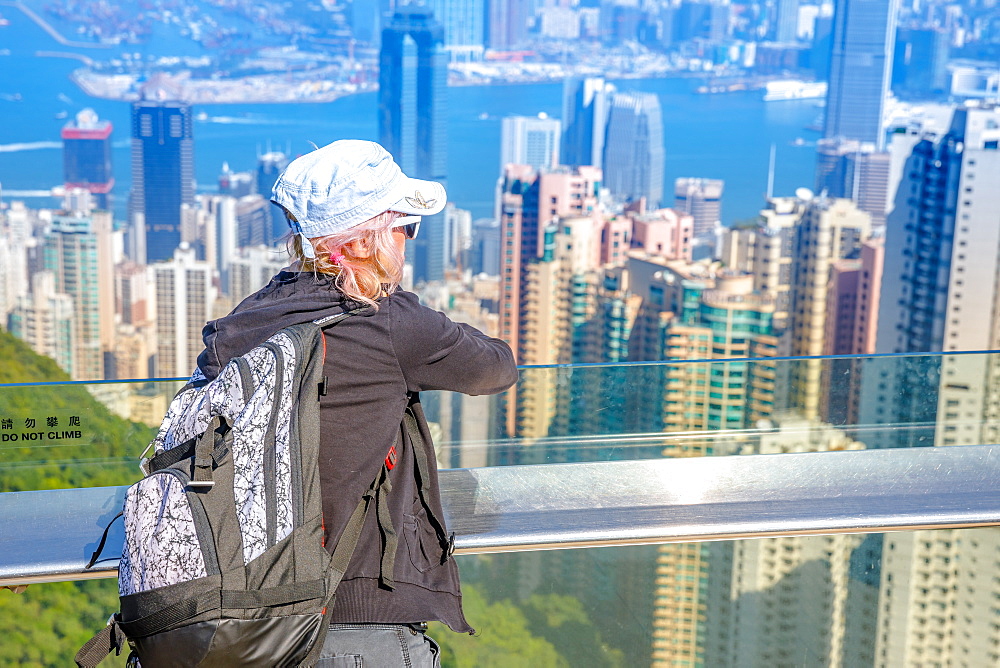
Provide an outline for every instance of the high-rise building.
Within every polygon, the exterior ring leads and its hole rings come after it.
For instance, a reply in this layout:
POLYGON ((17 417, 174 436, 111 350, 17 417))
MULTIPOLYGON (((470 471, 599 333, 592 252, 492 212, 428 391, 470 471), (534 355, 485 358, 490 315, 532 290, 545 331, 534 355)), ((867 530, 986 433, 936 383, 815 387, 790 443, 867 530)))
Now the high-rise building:
POLYGON ((813 42, 809 52, 809 63, 817 80, 829 81, 831 66, 832 51, 833 17, 819 12, 814 20, 813 42))
POLYGON ((118 321, 114 351, 115 367, 118 378, 127 379, 153 377, 155 373, 151 363, 155 349, 154 315, 150 285, 152 275, 146 266, 127 261, 115 265, 114 274, 116 316, 118 321))
POLYGON ((892 72, 892 88, 896 93, 918 98, 926 98, 932 95, 937 95, 948 90, 948 81, 949 31, 939 27, 900 27, 897 32, 892 72))
POLYGON ((194 250, 183 244, 175 250, 171 260, 150 265, 154 276, 156 301, 156 335, 157 347, 155 373, 156 377, 189 377, 196 367, 198 354, 204 349, 201 332, 206 322, 211 319, 216 294, 208 263, 196 260, 194 250))
MULTIPOLYGON (((117 264, 114 273, 116 316, 122 323, 135 326, 140 326, 146 323, 152 316, 149 300, 148 273, 145 267, 129 261, 117 264)), ((125 376, 128 378, 137 376, 125 376)))
POLYGON ((873 225, 882 226, 885 222, 890 184, 890 154, 886 151, 877 151, 874 144, 839 138, 819 139, 817 146, 816 192, 835 198, 848 198, 854 200, 860 208, 871 216, 873 225))
MULTIPOLYGON (((788 327, 795 227, 801 214, 801 207, 797 198, 771 198, 760 214, 760 225, 756 228, 727 228, 723 230, 721 247, 718 257, 727 268, 747 272, 753 276, 755 291, 773 295, 775 299, 774 326, 780 332, 788 327)), ((782 348, 782 355, 789 354, 787 348, 782 348)))
POLYGON ((107 209, 111 207, 110 194, 114 184, 111 143, 112 124, 108 121, 101 121, 92 109, 86 107, 76 115, 75 120, 66 124, 62 130, 64 169, 64 183, 67 190, 81 188, 90 192, 98 209, 107 209))
MULTIPOLYGON (((661 257, 665 259, 692 261, 692 255, 694 218, 676 209, 661 209, 653 211, 638 213, 628 212, 614 218, 627 224, 626 232, 631 236, 628 244, 622 244, 634 249, 638 249, 651 256, 661 257)), ((604 263, 618 263, 615 256, 609 252, 614 250, 613 239, 604 263)))
POLYGON ((76 347, 71 375, 75 380, 98 380, 115 377, 113 361, 114 339, 114 304, 112 224, 110 211, 98 211, 89 216, 61 215, 54 216, 49 234, 45 237, 43 250, 44 268, 55 277, 55 290, 71 297, 74 307, 74 343, 76 347))
POLYGON ((890 82, 899 0, 836 0, 833 21, 831 65, 823 134, 824 138, 840 137, 874 144, 879 151, 884 147, 883 115, 890 82))
POLYGON ((7 314, 12 310, 18 298, 27 292, 28 285, 27 258, 26 249, 23 241, 15 238, 11 233, 0 233, 0 323, 6 323, 7 314))
POLYGON ((797 38, 800 0, 776 0, 774 7, 776 13, 774 23, 774 31, 773 35, 774 41, 781 43, 789 43, 796 42, 797 38))
POLYGON ((727 37, 729 28, 729 19, 731 8, 730 3, 723 0, 691 0, 678 4, 673 23, 675 41, 688 41, 694 39, 702 39, 718 43, 727 37))
POLYGON ((560 160, 563 164, 573 167, 586 166, 601 167, 604 155, 604 145, 611 98, 615 90, 614 86, 600 78, 569 78, 564 82, 562 105, 562 132, 560 160))
POLYGON ((472 231, 472 263, 471 268, 474 274, 485 274, 489 276, 499 276, 501 255, 500 248, 500 229, 499 222, 494 218, 473 220, 472 231))
POLYGON ((66 373, 73 375, 77 350, 74 306, 72 298, 56 289, 55 277, 51 272, 40 271, 31 276, 31 293, 19 295, 6 321, 8 330, 15 336, 26 342, 36 353, 52 358, 66 373))
MULTIPOLYGON (((278 177, 285 168, 289 162, 285 153, 274 151, 269 151, 257 157, 256 185, 257 191, 266 201, 270 201, 272 188, 278 177)), ((289 232, 289 227, 283 212, 275 205, 270 205, 271 228, 266 243, 270 245, 279 244, 281 239, 289 232)))
POLYGON ((241 197, 237 200, 236 211, 238 234, 238 247, 247 247, 267 244, 271 238, 272 223, 271 214, 274 207, 268 200, 255 193, 241 197))
POLYGON ((528 21, 532 14, 532 3, 528 0, 488 0, 488 18, 485 31, 489 48, 498 51, 505 51, 515 49, 524 45, 528 36, 528 21))
MULTIPOLYGON (((774 364, 766 361, 748 362, 744 359, 774 357, 778 340, 771 326, 775 303, 773 297, 754 291, 752 276, 739 272, 715 273, 707 262, 670 261, 633 253, 619 275, 620 284, 627 284, 623 318, 631 325, 625 329, 629 360, 713 360, 740 358, 731 362, 659 365, 646 368, 645 386, 659 391, 642 393, 638 412, 651 418, 648 431, 686 432, 686 438, 668 441, 660 455, 672 457, 702 456, 718 452, 719 440, 712 438, 699 439, 695 434, 722 429, 742 429, 772 415, 774 396, 774 364)), ((708 553, 707 544, 675 544, 658 547, 652 652, 653 666, 699 665, 704 651, 708 553)), ((612 273, 602 282, 607 285, 612 273)))
POLYGON ((157 77, 150 80, 140 91, 140 99, 132 104, 132 189, 130 197, 131 251, 133 261, 143 263, 170 259, 181 240, 182 206, 194 204, 193 114, 190 105, 180 100, 178 91, 165 78, 157 77))
POLYGON ((501 150, 500 171, 508 164, 528 165, 537 169, 551 169, 560 164, 560 153, 561 123, 559 119, 551 119, 543 112, 536 117, 514 116, 505 117, 502 121, 501 132, 501 150))
POLYGON ((427 0, 427 5, 444 28, 444 46, 457 58, 469 57, 477 59, 483 54, 485 35, 484 31, 485 9, 485 0, 427 0))
MULTIPOLYGON (((380 143, 390 152, 406 175, 446 183, 447 165, 447 77, 448 57, 443 45, 443 29, 428 8, 414 5, 406 5, 397 9, 391 21, 383 31, 380 58, 378 121, 380 143)), ((412 262, 415 280, 441 280, 446 266, 444 251, 444 226, 440 215, 425 219, 420 238, 410 243, 409 257, 412 262)))
MULTIPOLYGON (((793 197, 771 198, 761 214, 761 226, 753 230, 725 230, 720 258, 728 268, 751 273, 756 291, 774 296, 775 301, 774 322, 775 330, 781 332, 780 354, 784 356, 817 356, 823 354, 826 338, 825 322, 827 313, 828 286, 831 264, 838 260, 858 257, 863 243, 870 235, 870 217, 848 200, 814 196, 806 190, 793 197)), ((805 417, 818 417, 823 390, 820 380, 823 364, 811 359, 783 366, 791 375, 782 388, 791 391, 790 402, 805 417)))
MULTIPOLYGON (((772 320, 775 304, 773 296, 754 292, 752 275, 727 271, 719 274, 701 292, 690 313, 677 315, 666 330, 664 358, 694 360, 763 358, 776 356, 778 341, 772 320)), ((714 365, 709 364, 671 367, 667 369, 668 383, 664 386, 667 428, 671 431, 736 429, 749 428, 772 414, 774 399, 774 369, 773 364, 741 361, 714 365)))
POLYGON ((721 201, 724 188, 724 181, 717 179, 691 178, 679 178, 675 180, 674 193, 674 207, 678 210, 690 214, 693 218, 694 227, 693 231, 695 238, 707 238, 712 236, 717 226, 721 225, 721 201))
POLYGON ((199 195, 200 211, 204 218, 202 242, 205 249, 205 258, 214 272, 219 276, 222 292, 231 298, 235 297, 230 288, 230 264, 238 252, 240 232, 238 218, 238 201, 235 197, 199 195))
POLYGON ((837 260, 832 263, 828 291, 824 355, 852 356, 847 358, 827 360, 823 365, 821 384, 826 390, 826 396, 820 407, 820 418, 828 424, 847 425, 859 424, 860 414, 861 371, 864 362, 854 356, 870 354, 875 350, 882 271, 884 260, 884 237, 871 238, 863 244, 859 258, 837 260))
POLYGON ((960 530, 928 530, 886 533, 882 538, 878 608, 878 623, 871 635, 875 638, 875 666, 920 665, 930 656, 941 665, 989 666, 1000 662, 1000 631, 996 627, 996 607, 990 603, 1000 596, 1000 585, 991 577, 983 577, 982 565, 995 563, 1000 554, 1000 534, 994 529, 964 529, 960 530))
MULTIPOLYGON (((812 357, 822 355, 825 348, 825 324, 829 294, 828 283, 832 264, 839 259, 857 257, 860 253, 862 244, 871 234, 871 217, 856 207, 851 200, 818 197, 801 201, 801 214, 795 226, 792 254, 788 336, 791 355, 797 357, 812 357)), ((824 389, 821 383, 823 363, 815 358, 796 362, 791 368, 791 382, 792 402, 803 417, 818 418, 824 389)))
MULTIPOLYGON (((540 172, 524 165, 508 165, 505 170, 501 190, 501 252, 500 336, 510 344, 519 362, 523 364, 536 359, 535 353, 520 349, 522 306, 532 282, 527 276, 531 266, 553 251, 546 245, 546 228, 561 218, 599 215, 597 194, 601 180, 601 170, 591 167, 581 167, 576 170, 563 169, 552 172, 540 172)), ((548 239, 549 245, 555 241, 550 233, 548 239)), ((593 262, 599 261, 599 248, 593 262)))
POLYGON ((581 15, 577 9, 561 6, 540 7, 537 14, 539 26, 539 35, 544 38, 550 38, 562 40, 574 40, 579 39, 581 32, 581 15))
POLYGON ((603 162, 604 184, 612 194, 627 201, 637 201, 644 197, 649 208, 657 208, 663 196, 664 163, 665 159, 662 116, 659 100, 656 95, 648 93, 615 93, 609 112, 603 162))
POLYGON ((230 268, 229 291, 228 295, 235 304, 263 287, 288 264, 287 255, 283 252, 267 246, 256 246, 247 248, 241 248, 231 260, 230 268))
MULTIPOLYGON (((913 146, 904 166, 893 209, 886 226, 885 260, 881 294, 876 352, 941 352, 995 349, 998 345, 995 312, 1000 299, 995 280, 1000 234, 995 215, 1000 205, 1000 109, 988 106, 980 108, 955 108, 949 130, 940 136, 929 135, 899 144, 913 146)), ((863 419, 874 425, 889 421, 925 423, 930 430, 896 430, 883 435, 894 445, 930 444, 949 445, 989 442, 995 436, 991 430, 996 402, 988 388, 999 386, 992 367, 984 372, 982 360, 971 356, 946 356, 911 362, 929 365, 924 377, 939 398, 928 402, 925 389, 910 381, 905 364, 884 372, 881 378, 864 379, 863 419)))
POLYGON ((449 202, 442 214, 445 231, 444 238, 445 245, 444 256, 447 266, 465 269, 471 266, 470 252, 472 247, 472 217, 470 211, 458 208, 453 203, 449 202))
POLYGON ((1000 227, 996 223, 996 212, 1000 207, 1000 108, 964 108, 955 108, 950 128, 942 137, 926 136, 916 142, 906 162, 886 230, 886 251, 877 352, 919 352, 991 349, 992 309, 980 307, 993 302, 994 271, 1000 246, 1000 227))

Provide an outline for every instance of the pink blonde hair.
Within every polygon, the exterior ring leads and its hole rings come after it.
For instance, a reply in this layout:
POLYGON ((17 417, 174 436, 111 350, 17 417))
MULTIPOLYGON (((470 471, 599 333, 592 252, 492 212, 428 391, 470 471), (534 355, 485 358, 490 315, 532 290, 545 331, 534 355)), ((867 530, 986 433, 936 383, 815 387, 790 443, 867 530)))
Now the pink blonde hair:
POLYGON ((286 244, 291 256, 299 261, 302 270, 334 276, 337 289, 348 299, 377 308, 377 299, 394 291, 402 280, 404 258, 394 240, 391 225, 402 214, 387 211, 345 231, 321 237, 310 239, 315 251, 315 258, 304 257, 300 235, 291 235, 286 244), (353 249, 358 245, 368 252, 366 257, 353 254, 353 249))

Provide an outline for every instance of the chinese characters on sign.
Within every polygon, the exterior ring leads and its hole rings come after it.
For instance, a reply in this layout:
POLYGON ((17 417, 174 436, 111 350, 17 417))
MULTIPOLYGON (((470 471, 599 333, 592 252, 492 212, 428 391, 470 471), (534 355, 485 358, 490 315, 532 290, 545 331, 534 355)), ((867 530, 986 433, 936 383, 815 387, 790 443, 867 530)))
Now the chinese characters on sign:
POLYGON ((83 437, 82 420, 79 415, 70 415, 63 412, 58 414, 37 414, 18 416, 0 416, 0 443, 47 442, 58 444, 70 444, 81 441, 83 437))

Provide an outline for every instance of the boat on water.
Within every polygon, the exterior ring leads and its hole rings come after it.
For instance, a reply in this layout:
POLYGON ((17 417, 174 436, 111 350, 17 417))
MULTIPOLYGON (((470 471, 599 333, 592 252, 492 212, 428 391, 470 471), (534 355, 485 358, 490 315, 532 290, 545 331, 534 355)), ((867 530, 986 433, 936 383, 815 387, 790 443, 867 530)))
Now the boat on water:
POLYGON ((827 82, 809 82, 798 80, 779 80, 768 82, 765 86, 764 101, 773 101, 824 98, 827 92, 827 82))

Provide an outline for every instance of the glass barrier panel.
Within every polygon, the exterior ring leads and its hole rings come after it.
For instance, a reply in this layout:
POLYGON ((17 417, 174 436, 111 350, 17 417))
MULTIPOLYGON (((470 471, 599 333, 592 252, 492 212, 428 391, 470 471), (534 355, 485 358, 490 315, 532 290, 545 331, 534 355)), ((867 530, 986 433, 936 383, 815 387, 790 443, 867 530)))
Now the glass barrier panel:
MULTIPOLYGON (((945 355, 900 355, 841 358, 774 358, 521 368, 518 384, 504 395, 472 397, 448 392, 427 392, 422 397, 443 468, 701 456, 995 443, 1000 431, 994 378, 998 354, 969 353, 945 355)), ((181 380, 0 386, 0 491, 126 484, 138 476, 137 462, 181 380)))
POLYGON ((758 539, 621 548, 600 548, 460 557, 468 617, 481 636, 459 637, 441 628, 434 629, 453 665, 486 665, 485 657, 493 657, 494 665, 597 666, 824 666, 997 665, 1000 660, 1000 618, 996 604, 1000 591, 993 569, 1000 547, 1000 528, 758 539))
POLYGON ((0 492, 105 486, 129 484, 142 477, 137 465, 142 452, 153 438, 171 397, 182 385, 178 381, 142 381, 138 382, 64 383, 0 386, 0 492))
MULTIPOLYGON (((853 668, 940 665, 991 666, 1000 662, 1000 619, 995 602, 1000 593, 994 566, 1000 552, 1000 527, 746 540, 633 547, 575 549, 459 557, 466 615, 478 633, 474 636, 453 633, 434 623, 429 633, 443 646, 442 666, 562 666, 576 668, 634 666, 849 666, 853 668)), ((62 665, 118 605, 115 582, 104 580, 33 585, 19 596, 0 591, 0 633, 20 641, 0 645, 0 664, 62 665)), ((107 660, 107 665, 124 665, 124 656, 107 660)))
POLYGON ((514 389, 496 397, 468 397, 446 393, 425 393, 422 400, 435 429, 442 467, 461 467, 715 455, 755 454, 946 445, 971 445, 996 442, 998 430, 994 370, 1000 356, 988 352, 945 355, 900 355, 820 358, 770 358, 605 365, 586 365, 521 368, 519 381, 514 389))

